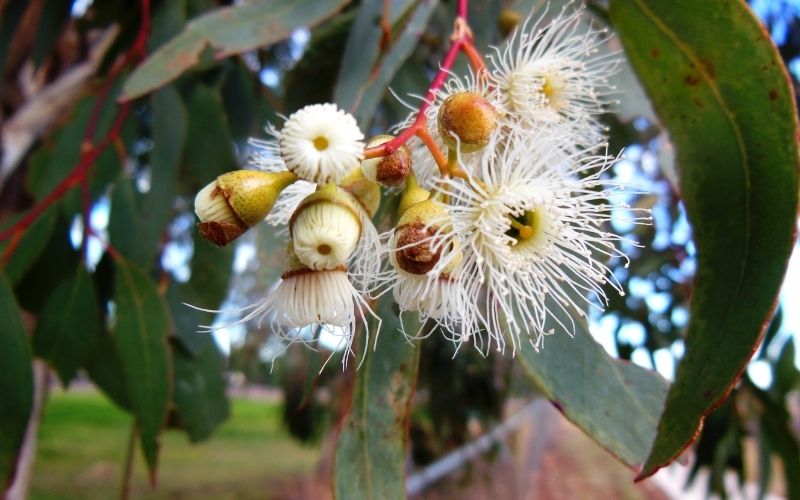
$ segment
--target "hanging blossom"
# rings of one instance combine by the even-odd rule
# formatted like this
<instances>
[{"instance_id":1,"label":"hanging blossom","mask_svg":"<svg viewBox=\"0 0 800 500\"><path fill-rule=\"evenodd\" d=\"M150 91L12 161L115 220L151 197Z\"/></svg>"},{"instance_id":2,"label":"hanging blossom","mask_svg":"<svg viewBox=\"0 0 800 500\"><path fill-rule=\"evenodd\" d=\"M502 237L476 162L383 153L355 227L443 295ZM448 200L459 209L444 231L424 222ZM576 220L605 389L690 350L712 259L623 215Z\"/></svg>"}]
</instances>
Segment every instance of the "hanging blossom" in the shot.
<instances>
[{"instance_id":1,"label":"hanging blossom","mask_svg":"<svg viewBox=\"0 0 800 500\"><path fill-rule=\"evenodd\" d=\"M250 161L254 167L271 173L289 170L290 159L307 156L315 168L301 169L307 174L283 190L266 218L268 224L288 230L291 219L303 201L318 189L323 181L335 178L340 186L356 195L354 209L357 213L361 230L361 236L349 262L349 273L357 288L365 296L375 289L375 278L380 270L381 245L379 235L371 219L377 209L377 203L369 204L370 199L379 201L380 194L377 185L368 185L374 192L365 194L357 189L365 183L358 183L364 146L363 136L352 116L340 110L333 104L306 106L290 116L281 130L270 124L265 128L273 139L269 140L250 139L250 144L256 147ZM325 143L327 148L316 153L306 153L310 146L316 149L315 142L319 144ZM314 122L313 133L304 133L302 126Z\"/></svg>"},{"instance_id":2,"label":"hanging blossom","mask_svg":"<svg viewBox=\"0 0 800 500\"><path fill-rule=\"evenodd\" d=\"M367 298L380 269L380 238L371 220L380 198L379 186L361 182L360 166L364 149L363 136L353 117L330 104L308 106L291 115L280 130L270 125L267 129L274 139L267 141L252 141L257 149L252 163L258 170L243 171L239 176L248 179L255 177L281 181L280 188L255 193L252 182L242 182L227 189L235 198L246 200L245 205L258 207L259 219L284 226L290 240L281 280L266 297L239 310L241 318L232 325L256 320L260 328L264 323L287 344L316 342L321 329L340 338L338 347L351 354L353 337L357 324L363 323L368 337L367 317L373 317L380 326L380 319L370 309ZM195 203L201 226L220 213L220 200L211 206L208 192L215 192L218 181L200 192Z\"/></svg>"},{"instance_id":3,"label":"hanging blossom","mask_svg":"<svg viewBox=\"0 0 800 500\"><path fill-rule=\"evenodd\" d=\"M556 324L571 335L575 332L571 314L584 315L587 305L596 305L589 296L604 304L608 302L602 285L609 284L622 295L622 288L605 262L612 257L628 258L617 248L624 238L607 230L612 219L640 223L650 222L648 215L634 211L627 217L618 213L624 186L606 177L606 172L618 159L610 156L587 156L582 152L567 154L550 138L527 134L523 137L508 136L483 154L469 179L443 179L437 188L441 195L451 198L446 219L432 219L429 224L436 226L445 220L453 225L448 239L440 234L441 245L456 244L462 248L464 257L458 277L471 297L480 297L482 314L468 318L484 324L472 326L472 330L486 329L488 335L487 344L502 352L505 346L503 331L509 330L513 351L518 350L520 340L526 337L537 351L541 347L544 335L553 331L547 324Z\"/></svg>"},{"instance_id":4,"label":"hanging blossom","mask_svg":"<svg viewBox=\"0 0 800 500\"><path fill-rule=\"evenodd\" d=\"M530 16L512 35L503 48L492 47L494 53L488 55L491 67L487 76L496 93L495 104L503 115L520 126L546 130L554 124L566 125L571 136L571 149L580 150L602 142L605 129L599 122L599 116L609 110L615 88L608 81L620 65L619 53L611 51L601 52L609 37L606 29L598 30L593 28L586 18L585 7L581 5L570 12L571 5L567 5L550 22L544 22L548 15L547 9L535 22Z\"/></svg>"},{"instance_id":5,"label":"hanging blossom","mask_svg":"<svg viewBox=\"0 0 800 500\"><path fill-rule=\"evenodd\" d=\"M599 121L601 115L610 111L614 103L615 88L609 82L621 63L619 53L607 49L609 37L606 29L595 29L588 20L584 5L576 7L570 3L554 16L545 10L539 17L528 17L502 47L490 46L489 67L477 74L471 70L462 76L451 73L444 87L435 91L426 112L428 123L438 124L429 131L438 143L447 147L454 145L450 137L441 137L441 107L454 96L468 94L479 98L496 113L497 125L486 138L500 144L500 137L530 130L560 138L571 138L557 143L569 151L586 151L589 147L603 142L607 130ZM413 153L418 177L422 185L430 188L437 180L437 168L424 144L414 140ZM406 129L415 119L415 105L400 100L413 111L395 129ZM461 136L462 153L468 157L461 163L468 169L471 165L468 156L475 151L464 147L465 142Z\"/></svg>"},{"instance_id":6,"label":"hanging blossom","mask_svg":"<svg viewBox=\"0 0 800 500\"><path fill-rule=\"evenodd\" d=\"M528 343L538 351L549 333L575 334L574 317L585 316L587 307L604 307L607 288L623 293L607 262L627 258L620 249L622 242L636 244L608 230L612 222L650 223L646 211L626 208L624 186L611 179L608 171L619 157L609 156L600 117L613 103L609 79L619 63L616 54L600 52L608 36L585 21L585 8L563 9L551 21L527 19L502 48L494 48L487 67L480 60L465 77L444 70L423 100L423 110L411 115L393 131L403 138L380 134L365 141L353 118L332 104L308 106L291 115L280 129L268 125L269 140L250 141L257 149L252 161L258 173L260 199L246 210L238 210L230 178L222 176L197 195L201 234L223 245L262 219L284 230L290 240L282 279L269 296L243 309L241 321L265 321L287 342L309 342L308 328L329 329L350 353L356 326L374 316L367 301L389 293L403 314L418 314L421 326L415 331L403 329L403 334L417 339L439 331L459 349L469 343L482 353L516 351ZM391 193L402 189L395 227L380 235L372 222L382 198L381 185ZM468 32L461 17L453 37L462 41ZM421 140L406 147L404 142L414 134Z\"/></svg>"}]
</instances>

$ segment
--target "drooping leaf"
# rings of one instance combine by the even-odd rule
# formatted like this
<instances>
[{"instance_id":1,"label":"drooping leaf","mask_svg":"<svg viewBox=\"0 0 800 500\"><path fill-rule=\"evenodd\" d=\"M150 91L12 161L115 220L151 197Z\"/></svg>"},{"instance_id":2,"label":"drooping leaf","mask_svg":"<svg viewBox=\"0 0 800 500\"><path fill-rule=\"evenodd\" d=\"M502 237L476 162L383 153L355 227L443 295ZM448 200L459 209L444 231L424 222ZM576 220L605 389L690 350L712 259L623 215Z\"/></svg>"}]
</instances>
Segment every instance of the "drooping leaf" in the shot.
<instances>
[{"instance_id":1,"label":"drooping leaf","mask_svg":"<svg viewBox=\"0 0 800 500\"><path fill-rule=\"evenodd\" d=\"M407 454L408 426L419 361L419 342L410 342L397 330L398 324L397 313L393 310L391 301L385 297L380 304L378 313L384 321L375 349L371 340L361 339L361 349L366 351L366 357L363 364L357 372L350 409L339 434L335 455L334 470L334 497L340 499L392 499L405 497L405 465ZM408 318L406 325L407 331L415 331L419 323Z\"/></svg>"},{"instance_id":2,"label":"drooping leaf","mask_svg":"<svg viewBox=\"0 0 800 500\"><path fill-rule=\"evenodd\" d=\"M120 355L110 334L105 331L101 331L98 337L92 352L84 365L92 382L99 388L116 404L121 408L132 412L133 408L128 390L127 376Z\"/></svg>"},{"instance_id":3,"label":"drooping leaf","mask_svg":"<svg viewBox=\"0 0 800 500\"><path fill-rule=\"evenodd\" d=\"M152 264L152 260L160 244L160 240L146 237L148 230L144 224L140 224L139 214L143 204L142 195L137 191L133 181L127 177L123 177L115 183L111 192L111 204L108 228L110 244L128 260L148 270Z\"/></svg>"},{"instance_id":4,"label":"drooping leaf","mask_svg":"<svg viewBox=\"0 0 800 500\"><path fill-rule=\"evenodd\" d=\"M67 386L74 377L78 369L89 356L94 348L100 328L100 321L94 287L91 277L83 266L79 264L73 272L55 286L39 315L33 338L34 353L49 362L57 371L63 385Z\"/></svg>"},{"instance_id":5,"label":"drooping leaf","mask_svg":"<svg viewBox=\"0 0 800 500\"><path fill-rule=\"evenodd\" d=\"M179 34L160 48L132 73L124 85L122 99L128 100L141 96L170 82L197 64L206 50L211 49L215 58L219 59L278 42L288 37L294 29L305 26L311 27L338 11L346 4L346 0L259 0L217 9L190 21Z\"/></svg>"},{"instance_id":6,"label":"drooping leaf","mask_svg":"<svg viewBox=\"0 0 800 500\"><path fill-rule=\"evenodd\" d=\"M72 2L67 0L44 0L44 5L38 21L38 25L36 31L36 37L33 48L32 55L33 60L37 67L41 64L50 53L70 16Z\"/></svg>"},{"instance_id":7,"label":"drooping leaf","mask_svg":"<svg viewBox=\"0 0 800 500\"><path fill-rule=\"evenodd\" d=\"M628 466L636 468L643 464L656 433L656 426L668 388L667 382L656 373L622 360L612 359L592 337L584 320L575 319L575 338L568 336L555 320L551 319L555 333L545 338L543 350L538 353L523 341L515 357L538 390L566 417L593 439ZM563 325L571 322L557 305L551 304L549 308Z\"/></svg>"},{"instance_id":8,"label":"drooping leaf","mask_svg":"<svg viewBox=\"0 0 800 500\"><path fill-rule=\"evenodd\" d=\"M334 101L341 107L350 112L354 112L358 109L360 98L379 59L381 48L382 29L380 25L385 2L381 0L367 0L362 3L358 10L345 46L338 77L334 91ZM390 14L388 21L393 27L413 5L413 0L395 0L389 3Z\"/></svg>"},{"instance_id":9,"label":"drooping leaf","mask_svg":"<svg viewBox=\"0 0 800 500\"><path fill-rule=\"evenodd\" d=\"M55 223L44 249L40 252L38 257L32 264L28 263L28 270L15 282L15 291L17 300L22 308L35 314L39 313L47 300L53 284L65 279L77 266L80 259L80 253L70 243L69 225L62 212L60 204L56 204L53 208L56 212Z\"/></svg>"},{"instance_id":10,"label":"drooping leaf","mask_svg":"<svg viewBox=\"0 0 800 500\"><path fill-rule=\"evenodd\" d=\"M115 291L116 313L112 334L125 374L128 393L136 417L143 453L154 482L158 459L159 435L165 423L172 387L169 346L167 341L171 328L170 320L166 306L153 281L140 269L122 260L116 260L117 275Z\"/></svg>"},{"instance_id":11,"label":"drooping leaf","mask_svg":"<svg viewBox=\"0 0 800 500\"><path fill-rule=\"evenodd\" d=\"M45 249L54 229L60 207L55 204L41 214L31 226L27 228L3 269L9 281L14 285L28 271ZM5 241L0 246L0 252L5 252L11 241Z\"/></svg>"},{"instance_id":12,"label":"drooping leaf","mask_svg":"<svg viewBox=\"0 0 800 500\"><path fill-rule=\"evenodd\" d=\"M224 105L229 121L232 136L238 139L243 139L251 135L260 135L263 125L255 120L258 114L257 103L267 100L260 97L259 90L260 83L255 75L242 61L231 61L230 67L227 69L225 81L221 90Z\"/></svg>"},{"instance_id":13,"label":"drooping leaf","mask_svg":"<svg viewBox=\"0 0 800 500\"><path fill-rule=\"evenodd\" d=\"M750 384L750 389L763 406L760 422L760 427L763 433L763 438L772 450L780 457L784 467L787 489L787 498L800 498L800 476L796 471L800 470L800 441L792 430L791 423L791 417L782 401L777 402L766 393Z\"/></svg>"},{"instance_id":14,"label":"drooping leaf","mask_svg":"<svg viewBox=\"0 0 800 500\"><path fill-rule=\"evenodd\" d=\"M47 195L57 185L74 171L82 155L82 145L84 144L86 131L95 106L99 103L101 107L92 137L87 138L96 144L107 134L117 114L118 108L115 99L122 84L118 82L113 85L106 99L100 102L101 96L88 96L80 100L70 112L70 118L63 127L55 131L52 136L52 149L43 149L36 151L27 180L28 188L35 198L40 199ZM98 180L108 180L107 170L115 165L118 167L119 163L116 152L111 148L103 152L105 164L101 167L94 165L93 171L101 169L102 177ZM75 190L73 205L71 212L79 212L82 207L80 203L80 193ZM97 182L92 182L92 194L96 196L99 187ZM90 182L94 176L89 175ZM96 163L100 162L99 157Z\"/></svg>"},{"instance_id":15,"label":"drooping leaf","mask_svg":"<svg viewBox=\"0 0 800 500\"><path fill-rule=\"evenodd\" d=\"M146 232L142 237L150 241L157 242L163 239L166 228L174 213L174 202L178 172L186 142L188 121L187 113L179 93L170 85L152 94L153 126L152 132L153 148L150 158L150 188L143 197L143 203L140 210L140 218L138 223L144 227ZM153 253L151 258L156 256L157 245L153 245L149 248Z\"/></svg>"},{"instance_id":16,"label":"drooping leaf","mask_svg":"<svg viewBox=\"0 0 800 500\"><path fill-rule=\"evenodd\" d=\"M235 169L237 165L233 150L233 144L220 94L205 85L196 85L186 103L188 114L188 125L183 160L184 168L187 170L182 188L186 192L194 194L222 173Z\"/></svg>"},{"instance_id":17,"label":"drooping leaf","mask_svg":"<svg viewBox=\"0 0 800 500\"><path fill-rule=\"evenodd\" d=\"M171 0L173 1L161 3L155 11L153 15L151 34L148 37L148 48L151 52L157 49L167 42L183 28L186 22L187 10L186 0Z\"/></svg>"},{"instance_id":18,"label":"drooping leaf","mask_svg":"<svg viewBox=\"0 0 800 500\"><path fill-rule=\"evenodd\" d=\"M203 348L197 355L193 355L178 347L173 349L174 379L174 399L178 422L193 443L207 439L219 425L229 417L230 405L225 391L226 384L223 376L225 361L210 334L202 332Z\"/></svg>"},{"instance_id":19,"label":"drooping leaf","mask_svg":"<svg viewBox=\"0 0 800 500\"><path fill-rule=\"evenodd\" d=\"M116 404L121 408L131 412L132 407L128 393L126 375L113 339L107 329L109 316L113 319L115 306L113 302L115 283L115 263L110 254L106 252L97 265L93 274L93 278L97 301L97 307L103 312L107 321L102 324L93 350L84 365L90 379Z\"/></svg>"},{"instance_id":20,"label":"drooping leaf","mask_svg":"<svg viewBox=\"0 0 800 500\"><path fill-rule=\"evenodd\" d=\"M313 31L307 47L302 57L294 67L286 73L284 83L285 91L282 114L288 115L309 104L331 102L338 72L342 66L342 60L347 40L354 32L353 27L354 13L350 12L335 17L321 25ZM270 116L267 121L274 122L275 116ZM352 70L358 69L353 66Z\"/></svg>"},{"instance_id":21,"label":"drooping leaf","mask_svg":"<svg viewBox=\"0 0 800 500\"><path fill-rule=\"evenodd\" d=\"M32 360L29 343L23 327L19 309L8 281L0 272L0 364L3 372L0 378L0 449L0 491L4 491L13 480L18 455L32 410L34 385L32 367Z\"/></svg>"},{"instance_id":22,"label":"drooping leaf","mask_svg":"<svg viewBox=\"0 0 800 500\"><path fill-rule=\"evenodd\" d=\"M150 174L149 189L144 193L138 192L133 180L123 176L116 182L111 193L111 210L109 224L109 232L111 244L128 259L143 268L150 269L159 253L167 225L173 216L179 166L183 155L187 133L187 114L179 94L173 87L167 87L152 95L153 126L152 130L153 146L149 164Z\"/></svg>"},{"instance_id":23,"label":"drooping leaf","mask_svg":"<svg viewBox=\"0 0 800 500\"><path fill-rule=\"evenodd\" d=\"M658 2L649 0L617 1L611 3L610 15L621 37L626 52L676 147L681 189L697 247L698 268L693 292L685 355L680 364L660 422L658 436L640 478L646 477L671 461L692 442L704 418L725 399L753 353L770 318L792 246L798 189L797 119L792 92L778 53L759 23L742 1L688 1Z\"/></svg>"},{"instance_id":24,"label":"drooping leaf","mask_svg":"<svg viewBox=\"0 0 800 500\"><path fill-rule=\"evenodd\" d=\"M196 230L192 229L193 235L194 251L191 262L191 279L186 283L171 283L166 296L171 309L175 324L175 335L188 352L196 356L206 349L207 335L199 331L202 325L208 325L214 320L214 314L194 308L218 309L228 292L234 252L231 246L219 248L200 236ZM185 304L190 304L195 307L190 307Z\"/></svg>"},{"instance_id":25,"label":"drooping leaf","mask_svg":"<svg viewBox=\"0 0 800 500\"><path fill-rule=\"evenodd\" d=\"M2 18L0 18L0 70L5 70L7 56L14 36L21 25L21 20L27 8L29 3L23 0L12 0L3 5ZM5 77L0 80L0 91L2 91L5 83Z\"/></svg>"},{"instance_id":26,"label":"drooping leaf","mask_svg":"<svg viewBox=\"0 0 800 500\"><path fill-rule=\"evenodd\" d=\"M383 6L381 2L365 2L362 6L350 36L341 67L339 79L335 90L334 99L341 106L355 115L362 129L366 129L371 121L378 104L386 92L388 85L398 70L408 58L416 46L438 4L438 0L425 0L414 3L405 1L393 2L390 19L392 23L399 21L409 8L413 8L408 17L397 32L384 54L379 53L381 33L379 22Z\"/></svg>"},{"instance_id":27,"label":"drooping leaf","mask_svg":"<svg viewBox=\"0 0 800 500\"><path fill-rule=\"evenodd\" d=\"M378 104L387 92L388 85L397 71L409 57L417 45L420 37L424 32L438 3L438 0L423 0L418 3L417 7L389 50L381 59L379 70L372 74L363 90L358 103L358 109L355 114L362 127L366 129L374 114Z\"/></svg>"},{"instance_id":28,"label":"drooping leaf","mask_svg":"<svg viewBox=\"0 0 800 500\"><path fill-rule=\"evenodd\" d=\"M53 133L53 150L42 149L35 154L27 179L28 189L37 200L45 196L75 168L81 155L81 149L80 145L83 141L87 123L91 114L94 101L92 97L86 97L78 102L70 114L70 118L64 127Z\"/></svg>"}]
</instances>

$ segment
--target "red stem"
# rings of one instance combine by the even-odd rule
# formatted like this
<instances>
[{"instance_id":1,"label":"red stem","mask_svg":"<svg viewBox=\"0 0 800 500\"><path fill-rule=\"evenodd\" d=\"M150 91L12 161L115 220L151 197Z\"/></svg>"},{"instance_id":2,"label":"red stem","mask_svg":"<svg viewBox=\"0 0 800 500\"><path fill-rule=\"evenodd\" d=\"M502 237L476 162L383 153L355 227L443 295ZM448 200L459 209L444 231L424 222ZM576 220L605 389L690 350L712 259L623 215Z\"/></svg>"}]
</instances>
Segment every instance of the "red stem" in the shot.
<instances>
[{"instance_id":1,"label":"red stem","mask_svg":"<svg viewBox=\"0 0 800 500\"><path fill-rule=\"evenodd\" d=\"M378 146L365 150L365 158L371 158L389 155L405 144L426 122L425 112L431 105L434 100L434 94L443 84L449 74L449 70L453 65L463 43L463 38L453 42L441 65L440 69L431 84L424 98L424 101L420 107L414 122L394 139Z\"/></svg>"},{"instance_id":2,"label":"red stem","mask_svg":"<svg viewBox=\"0 0 800 500\"><path fill-rule=\"evenodd\" d=\"M117 115L110 129L102 141L95 145L92 140L104 104L108 94L113 87L113 83L128 64L140 60L146 55L147 49L146 43L150 27L150 0L141 0L141 23L135 41L125 55L123 64L114 67L108 75L106 83L103 87L94 105L84 136L84 142L81 146L82 152L77 165L73 169L48 195L31 209L16 223L5 231L0 232L0 241L4 241L11 237L16 239L49 207L64 196L69 190L85 181L89 170L99 156L107 146L119 138L125 121L130 111L130 103L119 104ZM12 252L6 251L3 257L3 263L7 262Z\"/></svg>"},{"instance_id":3,"label":"red stem","mask_svg":"<svg viewBox=\"0 0 800 500\"><path fill-rule=\"evenodd\" d=\"M456 10L456 17L462 18L466 21L467 20L468 4L468 0L458 0Z\"/></svg>"},{"instance_id":4,"label":"red stem","mask_svg":"<svg viewBox=\"0 0 800 500\"><path fill-rule=\"evenodd\" d=\"M425 130L427 123L425 114L435 99L435 92L442 87L459 53L463 51L468 58L476 72L484 71L485 67L481 56L472 43L472 35L467 22L468 0L458 0L456 8L456 16L454 32L451 37L452 43L440 65L440 69L432 81L422 103L412 124L392 140L364 151L365 158L374 158L390 155L405 144L413 136L419 136L430 150L440 169L443 173L447 174L446 161L443 153Z\"/></svg>"},{"instance_id":5,"label":"red stem","mask_svg":"<svg viewBox=\"0 0 800 500\"><path fill-rule=\"evenodd\" d=\"M389 44L391 40L391 26L389 20L391 5L391 0L384 0L383 5L382 15L380 25L382 33L381 32L380 48L381 52L385 51Z\"/></svg>"}]
</instances>

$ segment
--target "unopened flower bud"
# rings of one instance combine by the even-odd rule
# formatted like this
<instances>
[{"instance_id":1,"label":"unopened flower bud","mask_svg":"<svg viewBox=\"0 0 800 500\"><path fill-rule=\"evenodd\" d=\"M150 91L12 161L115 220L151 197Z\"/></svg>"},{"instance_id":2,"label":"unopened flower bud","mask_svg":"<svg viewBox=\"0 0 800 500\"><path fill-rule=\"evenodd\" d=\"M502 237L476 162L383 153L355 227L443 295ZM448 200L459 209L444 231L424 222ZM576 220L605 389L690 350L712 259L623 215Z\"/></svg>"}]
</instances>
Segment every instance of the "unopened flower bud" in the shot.
<instances>
[{"instance_id":1,"label":"unopened flower bud","mask_svg":"<svg viewBox=\"0 0 800 500\"><path fill-rule=\"evenodd\" d=\"M430 200L425 200L408 208L399 219L394 235L393 243L394 247L391 256L392 263L398 268L411 274L418 275L426 274L434 268L441 259L443 251L439 233L441 229L441 224L447 221L447 213L440 203Z\"/></svg>"},{"instance_id":2,"label":"unopened flower bud","mask_svg":"<svg viewBox=\"0 0 800 500\"><path fill-rule=\"evenodd\" d=\"M519 24L522 20L522 16L517 12L510 8L506 7L501 10L497 21L497 25L503 37L509 36Z\"/></svg>"},{"instance_id":3,"label":"unopened flower bud","mask_svg":"<svg viewBox=\"0 0 800 500\"><path fill-rule=\"evenodd\" d=\"M298 179L292 172L266 172L254 170L240 170L224 174L198 192L195 199L195 212L200 221L198 227L201 235L220 246L224 246L264 219L270 211L282 190Z\"/></svg>"},{"instance_id":4,"label":"unopened flower bud","mask_svg":"<svg viewBox=\"0 0 800 500\"><path fill-rule=\"evenodd\" d=\"M327 184L319 190L305 198L293 215L290 224L290 229L294 250L299 260L313 270L327 270L336 268L344 264L354 251L361 235L361 223L356 200L350 195L332 184Z\"/></svg>"},{"instance_id":5,"label":"unopened flower bud","mask_svg":"<svg viewBox=\"0 0 800 500\"><path fill-rule=\"evenodd\" d=\"M405 180L412 168L412 157L411 153L406 145L402 146L390 154L382 157L366 159L361 162L361 168L366 178L379 183L383 185L391 187L400 186ZM379 135L372 138L367 144L367 148L378 146L394 139L396 137L389 135Z\"/></svg>"},{"instance_id":6,"label":"unopened flower bud","mask_svg":"<svg viewBox=\"0 0 800 500\"><path fill-rule=\"evenodd\" d=\"M448 97L440 107L437 118L440 135L449 148L456 149L459 143L462 152L473 152L482 149L488 142L492 133L497 126L498 115L494 107L484 98L476 93L464 91L455 93Z\"/></svg>"},{"instance_id":7,"label":"unopened flower bud","mask_svg":"<svg viewBox=\"0 0 800 500\"><path fill-rule=\"evenodd\" d=\"M379 185L365 177L360 167L356 167L343 179L339 182L339 187L353 196L361 205L366 211L369 217L373 217L379 208L381 199L381 190Z\"/></svg>"}]
</instances>

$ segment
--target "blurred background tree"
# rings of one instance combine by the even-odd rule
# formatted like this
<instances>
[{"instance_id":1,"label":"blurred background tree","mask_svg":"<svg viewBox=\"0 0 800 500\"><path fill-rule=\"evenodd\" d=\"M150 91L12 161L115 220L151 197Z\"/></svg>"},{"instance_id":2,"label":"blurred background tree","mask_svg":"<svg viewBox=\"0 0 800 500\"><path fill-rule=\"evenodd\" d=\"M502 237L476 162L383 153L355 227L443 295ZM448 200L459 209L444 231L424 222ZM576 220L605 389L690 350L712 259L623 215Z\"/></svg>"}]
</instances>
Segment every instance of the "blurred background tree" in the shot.
<instances>
[{"instance_id":1,"label":"blurred background tree","mask_svg":"<svg viewBox=\"0 0 800 500\"><path fill-rule=\"evenodd\" d=\"M319 373L329 353L285 348L260 329L241 326L200 334L197 325L222 324L233 318L185 307L184 303L231 311L267 294L280 273L283 236L260 226L231 247L219 250L197 235L191 203L196 192L217 175L245 166L251 152L248 137L264 137L264 126L308 104L333 101L353 112L366 134L383 133L410 112L392 96L423 95L447 48L455 11L454 2L437 0L252 2L247 5L208 0L140 1L11 0L0 3L0 51L3 149L0 176L0 249L3 269L0 303L3 326L0 359L5 372L0 387L0 482L22 497L29 481L38 425L56 386L84 388L87 380L130 417L112 417L130 426L127 459L119 468L125 493L130 493L134 446L138 442L154 484L161 446L180 446L161 437L164 427L181 430L193 444L211 438L231 414L230 393L243 387L280 388L284 426L299 441L317 443L329 463L335 446L337 424L345 418L359 373L339 370L335 362ZM638 240L642 248L629 248L631 266L614 263L614 274L625 284L625 297L613 296L605 313L591 316L591 333L611 356L654 370L671 381L683 355L697 261L692 232L676 186L675 151L628 63L617 76L621 105L606 117L612 152L627 151L612 173L646 192L630 202L653 210L654 226L613 228ZM748 370L727 401L708 420L696 444L691 476L704 467L710 472L709 488L725 497L725 473L756 482L762 494L774 488L800 499L800 405L795 306L800 297L796 262L782 315L777 312ZM419 374L409 422L411 471L431 464L499 425L519 404L548 393L534 367L500 356L465 351L453 358L451 345L434 336L419 344ZM469 18L477 47L500 43L517 24L545 1L472 2ZM752 6L776 42L796 88L800 57L797 2L752 0ZM155 81L130 72L154 53ZM610 23L606 2L589 2L596 23ZM46 455L33 476L34 497L38 475L48 475ZM257 418L262 415L237 401L232 409ZM378 24L388 4L389 34L382 33ZM619 41L612 39L607 50L622 50ZM463 72L467 63L459 60L453 72ZM563 2L550 2L557 12Z\"/></svg>"}]
</instances>

